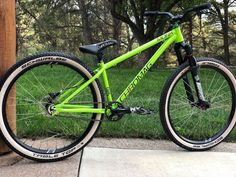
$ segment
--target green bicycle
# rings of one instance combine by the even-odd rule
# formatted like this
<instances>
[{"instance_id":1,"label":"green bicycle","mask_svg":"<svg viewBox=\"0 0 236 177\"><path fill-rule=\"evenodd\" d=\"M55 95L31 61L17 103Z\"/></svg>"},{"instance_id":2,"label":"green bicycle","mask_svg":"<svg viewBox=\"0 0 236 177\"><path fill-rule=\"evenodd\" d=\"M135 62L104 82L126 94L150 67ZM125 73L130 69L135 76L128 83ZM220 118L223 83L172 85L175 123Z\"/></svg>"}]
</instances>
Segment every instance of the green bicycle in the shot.
<instances>
[{"instance_id":1,"label":"green bicycle","mask_svg":"<svg viewBox=\"0 0 236 177\"><path fill-rule=\"evenodd\" d=\"M164 86L160 100L160 116L163 127L168 136L178 145L189 150L206 150L220 143L232 130L236 120L235 109L236 91L236 80L231 71L222 62L208 58L193 58L191 46L185 43L181 31L180 24L186 21L191 13L197 13L210 8L210 4L204 4L190 9L183 15L175 16L167 12L152 11L144 13L148 16L153 15L169 16L172 29L163 35L107 63L104 63L103 52L105 48L116 44L115 40L110 40L96 44L79 47L82 52L96 55L99 61L99 68L92 71L76 57L54 52L35 55L20 61L9 70L3 80L0 96L0 126L1 134L8 145L16 152L30 159L41 161L55 161L63 159L72 155L86 146L93 137L102 122L104 115L111 121L119 120L123 115L132 113L143 114L148 114L152 111L141 107L125 107L122 103L157 60L170 45L174 43L179 66L170 76ZM117 99L113 99L109 85L106 70L139 53L159 43L163 43ZM101 77L107 95L104 95L102 87L98 79ZM10 121L9 117L13 116L16 115L16 125ZM186 51L184 56L182 50Z\"/></svg>"}]
</instances>

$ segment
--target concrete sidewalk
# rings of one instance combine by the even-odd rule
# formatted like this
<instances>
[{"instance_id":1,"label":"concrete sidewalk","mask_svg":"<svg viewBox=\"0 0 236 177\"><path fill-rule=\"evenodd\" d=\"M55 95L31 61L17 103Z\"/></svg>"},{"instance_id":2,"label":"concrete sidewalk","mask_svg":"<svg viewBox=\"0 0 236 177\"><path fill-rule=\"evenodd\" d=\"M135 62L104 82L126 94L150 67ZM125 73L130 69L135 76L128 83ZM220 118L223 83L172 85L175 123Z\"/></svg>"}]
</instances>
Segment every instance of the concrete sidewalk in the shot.
<instances>
[{"instance_id":1,"label":"concrete sidewalk","mask_svg":"<svg viewBox=\"0 0 236 177\"><path fill-rule=\"evenodd\" d=\"M236 166L236 153L216 152L193 152L158 150L145 150L123 149L99 148L95 148L91 147L89 148L85 148L82 159L82 162L80 170L80 177L236 177L236 172L235 168Z\"/></svg>"},{"instance_id":2,"label":"concrete sidewalk","mask_svg":"<svg viewBox=\"0 0 236 177\"><path fill-rule=\"evenodd\" d=\"M78 175L80 156L81 152L72 157L67 159L63 161L50 163L40 163L25 159L21 158L17 155L15 154L11 154L11 159L8 155L8 157L0 157L1 163L0 161L0 177L77 177ZM8 161L8 164L4 163L4 165L2 162L4 159ZM17 160L14 159L19 159Z\"/></svg>"},{"instance_id":3,"label":"concrete sidewalk","mask_svg":"<svg viewBox=\"0 0 236 177\"><path fill-rule=\"evenodd\" d=\"M190 177L190 172L194 174L195 169L196 176L202 175L200 173L196 173L198 171L204 172L204 177L210 175L210 169L214 169L219 173L213 175L222 175L227 177L226 174L230 177L232 176L236 177L236 170L232 170L232 167L236 168L236 143L223 143L209 151L205 152L190 152L186 151L169 141L157 140L135 139L118 139L114 138L110 139L99 138L95 138L84 151L79 175L79 171L80 159L81 153L79 153L70 158L60 162L48 163L39 163L24 159L17 155L13 154L6 156L0 157L0 177L78 177L96 177L99 173L103 176L118 177L122 175L126 177L139 177L139 174L145 174L141 177L156 176L159 174L165 177L181 174Z\"/></svg>"}]
</instances>

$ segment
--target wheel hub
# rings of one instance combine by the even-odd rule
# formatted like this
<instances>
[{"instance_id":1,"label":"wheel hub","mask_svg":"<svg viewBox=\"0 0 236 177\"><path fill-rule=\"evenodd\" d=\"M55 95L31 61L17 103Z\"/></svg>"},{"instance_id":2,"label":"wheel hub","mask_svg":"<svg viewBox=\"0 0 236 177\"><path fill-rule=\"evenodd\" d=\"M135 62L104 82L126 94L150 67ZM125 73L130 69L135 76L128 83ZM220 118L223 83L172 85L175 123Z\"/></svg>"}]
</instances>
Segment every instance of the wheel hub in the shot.
<instances>
[{"instance_id":1,"label":"wheel hub","mask_svg":"<svg viewBox=\"0 0 236 177\"><path fill-rule=\"evenodd\" d=\"M197 108L202 110L206 110L210 108L210 103L209 103L205 101L198 101L196 104L196 102L191 105L193 106L197 107Z\"/></svg>"},{"instance_id":2,"label":"wheel hub","mask_svg":"<svg viewBox=\"0 0 236 177\"><path fill-rule=\"evenodd\" d=\"M49 95L45 97L42 99L41 100L42 105L40 105L40 109L44 112L45 115L49 117L52 116L55 111L54 104L53 100L50 94Z\"/></svg>"},{"instance_id":3,"label":"wheel hub","mask_svg":"<svg viewBox=\"0 0 236 177\"><path fill-rule=\"evenodd\" d=\"M53 115L54 111L55 113L54 104L48 104L46 105L45 106L46 110L49 115Z\"/></svg>"}]
</instances>

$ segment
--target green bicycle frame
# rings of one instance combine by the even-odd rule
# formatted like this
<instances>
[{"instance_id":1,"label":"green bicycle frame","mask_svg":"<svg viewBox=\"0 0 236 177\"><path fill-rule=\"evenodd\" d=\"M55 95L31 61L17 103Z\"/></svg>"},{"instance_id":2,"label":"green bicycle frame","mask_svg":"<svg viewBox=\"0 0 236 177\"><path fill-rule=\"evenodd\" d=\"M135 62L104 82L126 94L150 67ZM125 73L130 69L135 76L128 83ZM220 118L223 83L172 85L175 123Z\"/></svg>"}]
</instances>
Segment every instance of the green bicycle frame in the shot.
<instances>
[{"instance_id":1,"label":"green bicycle frame","mask_svg":"<svg viewBox=\"0 0 236 177\"><path fill-rule=\"evenodd\" d=\"M102 76L103 83L106 91L106 96L108 102L114 101L110 89L107 75L106 70L111 68L124 61L146 50L151 47L155 46L159 43L163 42L163 43L145 65L139 72L127 87L121 94L116 101L122 103L132 91L139 82L145 75L148 71L159 58L168 47L173 43L179 43L184 41L184 39L179 26L177 27L159 37L154 39L147 43L119 57L118 57L107 63L104 63L102 60L99 64L99 68L95 70L95 75L86 82L82 80L80 81L71 88L66 91L60 95L59 99L64 101L59 104L54 105L55 114L62 112L66 112L89 113L105 113L105 109L100 108L96 108L92 105L78 105L68 104L68 102L96 79ZM79 87L77 86L82 85Z\"/></svg>"}]
</instances>

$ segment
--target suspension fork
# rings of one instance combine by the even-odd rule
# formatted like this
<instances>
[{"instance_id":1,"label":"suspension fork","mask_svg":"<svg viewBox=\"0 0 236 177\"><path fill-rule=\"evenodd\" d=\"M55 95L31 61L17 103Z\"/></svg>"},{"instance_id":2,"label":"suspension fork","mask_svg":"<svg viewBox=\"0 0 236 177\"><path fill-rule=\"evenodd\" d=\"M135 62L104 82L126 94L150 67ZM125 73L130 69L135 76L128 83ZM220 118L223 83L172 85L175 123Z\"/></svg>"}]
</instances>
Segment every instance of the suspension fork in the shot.
<instances>
[{"instance_id":1,"label":"suspension fork","mask_svg":"<svg viewBox=\"0 0 236 177\"><path fill-rule=\"evenodd\" d=\"M200 79L198 75L198 68L196 60L193 56L192 54L192 52L193 54L191 46L183 42L179 43L176 43L174 49L175 47L175 50L179 64L181 64L188 60L190 68L190 69L194 84L198 100L198 104L202 104L206 103L205 97L203 93L203 90L201 84ZM183 82L186 93L188 99L191 104L195 103L193 94L192 89L190 85L187 75L183 77ZM187 55L183 58L181 51L181 47L182 48L185 50L186 54Z\"/></svg>"}]
</instances>

